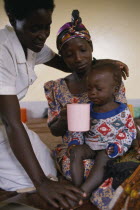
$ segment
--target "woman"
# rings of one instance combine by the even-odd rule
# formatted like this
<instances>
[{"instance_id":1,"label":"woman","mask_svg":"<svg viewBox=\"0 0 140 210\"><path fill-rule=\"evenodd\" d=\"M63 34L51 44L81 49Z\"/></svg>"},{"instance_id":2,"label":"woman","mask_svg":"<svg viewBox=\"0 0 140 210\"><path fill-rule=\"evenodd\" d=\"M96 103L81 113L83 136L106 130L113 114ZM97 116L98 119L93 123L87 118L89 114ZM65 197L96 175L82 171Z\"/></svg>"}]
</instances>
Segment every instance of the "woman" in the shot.
<instances>
[{"instance_id":1,"label":"woman","mask_svg":"<svg viewBox=\"0 0 140 210\"><path fill-rule=\"evenodd\" d=\"M66 23L59 29L57 37L57 46L58 50L67 66L73 73L64 78L54 81L50 81L45 84L45 89L46 97L48 101L49 105L48 114L48 122L52 133L56 136L63 136L64 142L67 135L66 129L67 131L66 107L67 103L87 103L89 100L87 95L86 76L92 65L100 63L104 63L109 62L117 63L118 62L106 59L102 60L97 60L94 58L92 58L93 47L90 35L88 31L85 27L81 22L81 18L79 16L79 11L75 10L72 17L72 22ZM119 92L115 98L116 101L120 101L124 103L127 103L125 95L125 88L122 82Z\"/></svg>"},{"instance_id":2,"label":"woman","mask_svg":"<svg viewBox=\"0 0 140 210\"><path fill-rule=\"evenodd\" d=\"M85 103L89 102L87 94L86 77L87 73L90 69L92 64L103 62L109 62L109 60L103 60L97 61L96 59L92 59L92 52L93 50L91 38L89 33L85 27L81 22L78 11L74 11L72 14L72 21L63 25L60 29L57 36L57 46L58 50L62 57L65 63L72 72L69 76L55 81L50 81L45 84L45 89L46 97L48 101L48 124L53 135L58 136L62 136L63 145L58 145L55 151L57 160L57 163L60 170L65 177L70 180L71 179L70 172L70 161L67 155L71 148L68 143L70 138L71 138L71 134L68 130L67 125L67 114L66 105L69 103ZM126 103L125 92L123 82L118 94L115 96L115 100L121 102ZM93 159L84 161L85 168L85 172L84 176L87 177L89 172L93 165ZM111 196L110 194L108 200L109 200ZM111 190L111 194L113 193Z\"/></svg>"},{"instance_id":3,"label":"woman","mask_svg":"<svg viewBox=\"0 0 140 210\"><path fill-rule=\"evenodd\" d=\"M52 181L54 176L56 180L56 170L48 148L42 143L37 135L20 122L20 111L19 100L25 96L30 85L35 81L36 77L34 70L34 65L42 63L60 68L59 56L55 54L52 50L44 44L50 33L50 28L52 21L52 15L54 8L54 4L53 0L33 0L29 1L25 0L21 1L17 0L4 0L5 5L5 9L11 25L5 27L4 29L0 30L0 114L3 124L0 128L0 188L9 191L14 191L23 192L30 191L36 188L38 193L44 201L49 203L56 207L62 206L68 209L71 205L67 202L67 198L77 201L79 201L79 196L83 196L83 192L75 187L68 185L62 185L58 182Z\"/></svg>"}]
</instances>

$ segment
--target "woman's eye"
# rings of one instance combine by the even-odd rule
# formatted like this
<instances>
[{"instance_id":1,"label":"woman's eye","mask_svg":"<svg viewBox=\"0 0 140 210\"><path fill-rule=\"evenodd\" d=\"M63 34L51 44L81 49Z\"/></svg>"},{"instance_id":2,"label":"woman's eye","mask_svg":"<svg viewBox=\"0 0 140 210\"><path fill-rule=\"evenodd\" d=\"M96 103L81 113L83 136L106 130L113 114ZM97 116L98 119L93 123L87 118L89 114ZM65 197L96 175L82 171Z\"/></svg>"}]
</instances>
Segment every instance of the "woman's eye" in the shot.
<instances>
[{"instance_id":1,"label":"woman's eye","mask_svg":"<svg viewBox=\"0 0 140 210\"><path fill-rule=\"evenodd\" d=\"M37 33L35 32L39 31L39 27L37 26L33 26L31 29L32 34L33 33Z\"/></svg>"},{"instance_id":2,"label":"woman's eye","mask_svg":"<svg viewBox=\"0 0 140 210\"><path fill-rule=\"evenodd\" d=\"M52 25L48 25L44 28L47 30L50 30L51 26Z\"/></svg>"},{"instance_id":3,"label":"woman's eye","mask_svg":"<svg viewBox=\"0 0 140 210\"><path fill-rule=\"evenodd\" d=\"M65 57L71 57L72 55L72 53L69 53L65 54Z\"/></svg>"},{"instance_id":4,"label":"woman's eye","mask_svg":"<svg viewBox=\"0 0 140 210\"><path fill-rule=\"evenodd\" d=\"M82 52L85 52L87 50L85 49L81 49Z\"/></svg>"},{"instance_id":5,"label":"woman's eye","mask_svg":"<svg viewBox=\"0 0 140 210\"><path fill-rule=\"evenodd\" d=\"M91 91L91 88L87 88L87 91Z\"/></svg>"}]
</instances>

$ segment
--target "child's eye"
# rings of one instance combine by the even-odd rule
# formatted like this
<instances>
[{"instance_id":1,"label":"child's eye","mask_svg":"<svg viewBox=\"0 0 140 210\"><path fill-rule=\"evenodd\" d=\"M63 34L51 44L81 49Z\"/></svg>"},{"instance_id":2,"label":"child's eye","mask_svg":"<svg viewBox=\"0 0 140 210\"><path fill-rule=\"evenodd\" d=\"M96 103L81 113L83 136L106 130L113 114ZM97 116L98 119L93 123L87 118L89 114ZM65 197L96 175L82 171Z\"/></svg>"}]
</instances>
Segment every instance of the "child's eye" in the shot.
<instances>
[{"instance_id":1,"label":"child's eye","mask_svg":"<svg viewBox=\"0 0 140 210\"><path fill-rule=\"evenodd\" d=\"M97 88L98 92L99 91L103 90L101 88Z\"/></svg>"}]
</instances>

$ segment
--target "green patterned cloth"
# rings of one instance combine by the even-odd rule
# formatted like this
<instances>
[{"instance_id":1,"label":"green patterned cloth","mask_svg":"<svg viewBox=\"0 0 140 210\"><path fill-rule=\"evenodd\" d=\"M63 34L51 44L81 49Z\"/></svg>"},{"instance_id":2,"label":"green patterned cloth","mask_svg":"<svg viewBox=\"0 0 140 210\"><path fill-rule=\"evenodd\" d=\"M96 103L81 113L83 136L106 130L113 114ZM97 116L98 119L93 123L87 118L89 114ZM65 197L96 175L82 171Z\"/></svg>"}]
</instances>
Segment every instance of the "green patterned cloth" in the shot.
<instances>
[{"instance_id":1,"label":"green patterned cloth","mask_svg":"<svg viewBox=\"0 0 140 210\"><path fill-rule=\"evenodd\" d=\"M140 107L134 107L134 117L136 118L140 118Z\"/></svg>"},{"instance_id":2,"label":"green patterned cloth","mask_svg":"<svg viewBox=\"0 0 140 210\"><path fill-rule=\"evenodd\" d=\"M131 161L140 163L140 160L137 160L136 157L136 150L132 147L126 154L121 157L120 156L117 160L117 162L126 162Z\"/></svg>"}]
</instances>

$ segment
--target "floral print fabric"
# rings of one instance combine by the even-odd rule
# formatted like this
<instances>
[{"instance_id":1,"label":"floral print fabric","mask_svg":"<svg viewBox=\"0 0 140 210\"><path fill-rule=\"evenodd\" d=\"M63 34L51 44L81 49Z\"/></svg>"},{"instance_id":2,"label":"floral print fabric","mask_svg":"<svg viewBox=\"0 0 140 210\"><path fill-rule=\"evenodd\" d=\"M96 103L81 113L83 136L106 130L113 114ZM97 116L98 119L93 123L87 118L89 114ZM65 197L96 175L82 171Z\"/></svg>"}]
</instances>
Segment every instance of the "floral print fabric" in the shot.
<instances>
[{"instance_id":1,"label":"floral print fabric","mask_svg":"<svg viewBox=\"0 0 140 210\"><path fill-rule=\"evenodd\" d=\"M61 109L67 105L69 103L88 103L89 101L87 94L87 92L81 93L83 94L73 95L71 94L68 88L64 78L54 81L50 81L46 83L45 83L44 87L46 98L48 102L48 123L49 123L57 116L59 116ZM114 191L111 185L112 182L108 179L94 192L92 193L91 200L95 205L101 209L107 209L108 204L110 201L113 195ZM59 168L63 174L67 179L71 179L70 170L70 161L66 154L66 147L65 148L64 144L66 145L69 143L70 132L66 131L65 135L62 138L62 143L63 143L65 143L57 146L57 147L54 152L55 156L56 156L57 164L59 164ZM119 93L115 96L115 100L123 103L127 103L125 95L125 89L123 83L122 84L119 91ZM85 170L84 177L86 178L88 175L95 161L91 160L84 160L83 163L85 166Z\"/></svg>"}]
</instances>

